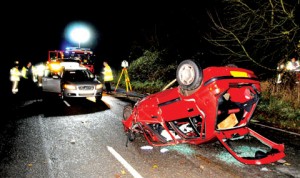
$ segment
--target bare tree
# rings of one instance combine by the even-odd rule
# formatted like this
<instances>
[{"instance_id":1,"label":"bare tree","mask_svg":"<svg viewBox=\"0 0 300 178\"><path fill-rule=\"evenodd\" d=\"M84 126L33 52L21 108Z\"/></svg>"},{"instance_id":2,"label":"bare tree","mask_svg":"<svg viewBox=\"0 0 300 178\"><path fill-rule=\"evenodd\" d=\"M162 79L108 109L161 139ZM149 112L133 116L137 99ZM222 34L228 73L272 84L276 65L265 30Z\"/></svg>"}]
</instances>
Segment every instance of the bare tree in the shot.
<instances>
[{"instance_id":1,"label":"bare tree","mask_svg":"<svg viewBox=\"0 0 300 178\"><path fill-rule=\"evenodd\" d=\"M300 38L299 29L299 25L296 20L296 10L300 3L300 0L233 0L220 0L221 4L215 12L207 12L211 22L210 27L210 33L205 34L205 39L215 47L213 51L217 55L222 55L226 59L226 63L234 63L240 66L258 66L262 69L272 70L276 70L277 63L285 56L286 60L294 51L299 52L299 47L297 48Z\"/></svg>"}]
</instances>

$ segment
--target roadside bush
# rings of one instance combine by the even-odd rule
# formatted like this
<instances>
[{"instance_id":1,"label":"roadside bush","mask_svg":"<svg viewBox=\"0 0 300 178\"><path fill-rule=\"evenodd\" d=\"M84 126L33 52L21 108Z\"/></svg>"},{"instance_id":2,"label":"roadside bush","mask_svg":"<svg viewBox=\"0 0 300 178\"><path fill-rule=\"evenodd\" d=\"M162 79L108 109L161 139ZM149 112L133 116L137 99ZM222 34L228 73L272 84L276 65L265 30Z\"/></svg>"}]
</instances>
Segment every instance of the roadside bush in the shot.
<instances>
[{"instance_id":1,"label":"roadside bush","mask_svg":"<svg viewBox=\"0 0 300 178\"><path fill-rule=\"evenodd\" d=\"M287 85L281 84L276 84L270 80L261 82L262 94L260 102L257 107L254 117L258 120L269 123L276 126L280 128L285 128L300 133L300 87L298 83L298 85L290 84L292 85L285 84Z\"/></svg>"},{"instance_id":2,"label":"roadside bush","mask_svg":"<svg viewBox=\"0 0 300 178\"><path fill-rule=\"evenodd\" d=\"M173 61L168 64L161 58L161 56L163 52L146 50L143 55L134 61L130 64L128 69L130 72L130 76L132 81L154 82L159 81L163 82L176 78L176 70L177 66L175 65Z\"/></svg>"},{"instance_id":3,"label":"roadside bush","mask_svg":"<svg viewBox=\"0 0 300 178\"><path fill-rule=\"evenodd\" d=\"M156 81L151 81L153 82L148 81L142 82L135 82L137 81L132 82L132 84L134 87L134 89L140 92L145 94L146 93L150 93L148 94L155 93L161 91L161 90L164 86L164 82L160 81L162 80L158 80Z\"/></svg>"},{"instance_id":4,"label":"roadside bush","mask_svg":"<svg viewBox=\"0 0 300 178\"><path fill-rule=\"evenodd\" d=\"M164 86L165 86L171 81L176 78L176 71L177 67L174 61L168 63L162 57L164 52L146 50L142 56L130 63L127 70L131 85L133 89L142 93L155 93L162 90ZM119 83L119 86L123 87L127 86L125 84L124 75ZM122 71L118 71L116 75L120 76ZM117 80L113 81L117 84Z\"/></svg>"}]
</instances>

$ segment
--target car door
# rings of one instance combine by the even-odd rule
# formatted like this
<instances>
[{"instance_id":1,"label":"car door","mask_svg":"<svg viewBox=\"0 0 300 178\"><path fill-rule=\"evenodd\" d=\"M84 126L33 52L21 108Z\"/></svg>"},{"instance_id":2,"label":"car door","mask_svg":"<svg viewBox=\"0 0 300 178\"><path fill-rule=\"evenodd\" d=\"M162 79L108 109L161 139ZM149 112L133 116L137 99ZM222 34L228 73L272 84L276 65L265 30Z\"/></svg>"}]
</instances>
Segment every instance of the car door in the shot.
<instances>
[{"instance_id":1,"label":"car door","mask_svg":"<svg viewBox=\"0 0 300 178\"><path fill-rule=\"evenodd\" d=\"M50 72L42 78L42 88L43 92L62 93L61 92L61 77L58 75Z\"/></svg>"}]
</instances>

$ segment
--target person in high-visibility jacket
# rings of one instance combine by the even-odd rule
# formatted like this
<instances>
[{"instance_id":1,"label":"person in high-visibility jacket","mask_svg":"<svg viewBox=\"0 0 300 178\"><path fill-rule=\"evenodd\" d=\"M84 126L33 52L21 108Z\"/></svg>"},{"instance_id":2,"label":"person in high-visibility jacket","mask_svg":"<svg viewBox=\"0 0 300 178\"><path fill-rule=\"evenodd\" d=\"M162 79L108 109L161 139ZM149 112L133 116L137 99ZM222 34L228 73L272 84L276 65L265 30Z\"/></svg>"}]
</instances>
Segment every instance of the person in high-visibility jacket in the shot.
<instances>
[{"instance_id":1,"label":"person in high-visibility jacket","mask_svg":"<svg viewBox=\"0 0 300 178\"><path fill-rule=\"evenodd\" d=\"M107 95L108 94L111 93L112 89L111 91L111 83L113 80L113 73L111 68L108 64L107 62L103 62L104 68L102 72L103 76L104 75L103 77L106 90Z\"/></svg>"},{"instance_id":2,"label":"person in high-visibility jacket","mask_svg":"<svg viewBox=\"0 0 300 178\"><path fill-rule=\"evenodd\" d=\"M21 73L22 71L22 75L24 79L28 79L34 82L37 82L36 76L37 72L36 67L32 65L33 64L29 61L26 66L23 66Z\"/></svg>"},{"instance_id":3,"label":"person in high-visibility jacket","mask_svg":"<svg viewBox=\"0 0 300 178\"><path fill-rule=\"evenodd\" d=\"M42 85L42 78L44 75L44 74L46 67L42 62L41 64L37 65L36 68L37 74L37 78L38 86L41 87Z\"/></svg>"},{"instance_id":4,"label":"person in high-visibility jacket","mask_svg":"<svg viewBox=\"0 0 300 178\"><path fill-rule=\"evenodd\" d=\"M19 69L19 63L20 62L16 61L15 61L14 65L15 63L14 68L13 66L10 70L10 80L12 83L12 92L13 94L17 94L19 90L18 91L18 87L20 80L20 76L21 78L22 74Z\"/></svg>"},{"instance_id":5,"label":"person in high-visibility jacket","mask_svg":"<svg viewBox=\"0 0 300 178\"><path fill-rule=\"evenodd\" d=\"M30 61L28 62L27 63L25 67L24 65L21 72L23 77L21 83L22 87L22 91L28 96L30 95L28 94L34 94L33 90L35 89L36 81L36 70L35 68Z\"/></svg>"}]
</instances>

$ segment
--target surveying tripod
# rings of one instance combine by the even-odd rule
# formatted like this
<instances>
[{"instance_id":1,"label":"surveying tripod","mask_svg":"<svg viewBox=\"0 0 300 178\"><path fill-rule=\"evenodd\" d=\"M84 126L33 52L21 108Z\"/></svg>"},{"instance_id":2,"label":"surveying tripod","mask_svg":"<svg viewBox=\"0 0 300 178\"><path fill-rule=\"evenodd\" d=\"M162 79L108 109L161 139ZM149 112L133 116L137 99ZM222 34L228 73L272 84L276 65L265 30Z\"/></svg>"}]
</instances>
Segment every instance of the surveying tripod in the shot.
<instances>
[{"instance_id":1,"label":"surveying tripod","mask_svg":"<svg viewBox=\"0 0 300 178\"><path fill-rule=\"evenodd\" d=\"M132 91L132 87L131 86L129 77L128 72L126 67L125 66L122 70L122 71L118 80L117 84L115 88L115 93L117 89L120 81L122 77L123 73L124 73L125 78L126 92L128 92L128 87L130 90L131 91Z\"/></svg>"}]
</instances>

